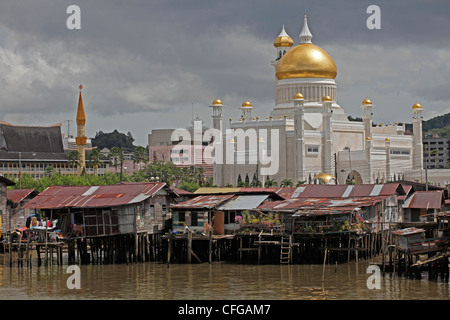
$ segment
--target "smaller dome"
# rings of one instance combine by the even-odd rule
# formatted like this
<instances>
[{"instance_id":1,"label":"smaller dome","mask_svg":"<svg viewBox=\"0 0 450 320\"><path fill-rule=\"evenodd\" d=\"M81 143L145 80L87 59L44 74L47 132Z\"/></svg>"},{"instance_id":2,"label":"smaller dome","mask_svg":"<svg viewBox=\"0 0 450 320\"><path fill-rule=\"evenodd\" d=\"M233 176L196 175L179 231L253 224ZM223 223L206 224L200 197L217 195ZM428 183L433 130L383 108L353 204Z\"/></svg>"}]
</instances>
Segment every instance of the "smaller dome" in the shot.
<instances>
[{"instance_id":1,"label":"smaller dome","mask_svg":"<svg viewBox=\"0 0 450 320\"><path fill-rule=\"evenodd\" d=\"M372 139L370 137L366 137L366 141L370 141Z\"/></svg>"},{"instance_id":2,"label":"smaller dome","mask_svg":"<svg viewBox=\"0 0 450 320\"><path fill-rule=\"evenodd\" d=\"M415 103L417 104L414 104L412 108L415 109L422 109L422 107L419 103Z\"/></svg>"},{"instance_id":3,"label":"smaller dome","mask_svg":"<svg viewBox=\"0 0 450 320\"><path fill-rule=\"evenodd\" d=\"M390 138L386 138L385 141L385 142L389 142L390 140Z\"/></svg>"},{"instance_id":4,"label":"smaller dome","mask_svg":"<svg viewBox=\"0 0 450 320\"><path fill-rule=\"evenodd\" d=\"M215 99L212 103L213 107L215 105L222 105L222 101L219 99Z\"/></svg>"},{"instance_id":5,"label":"smaller dome","mask_svg":"<svg viewBox=\"0 0 450 320\"><path fill-rule=\"evenodd\" d=\"M287 34L283 26L282 30L278 37L275 39L274 44L274 45L276 48L281 47L291 47L294 43L293 39Z\"/></svg>"},{"instance_id":6,"label":"smaller dome","mask_svg":"<svg viewBox=\"0 0 450 320\"><path fill-rule=\"evenodd\" d=\"M301 93L297 93L296 95L295 93L294 100L303 100L304 98L303 94Z\"/></svg>"},{"instance_id":7,"label":"smaller dome","mask_svg":"<svg viewBox=\"0 0 450 320\"><path fill-rule=\"evenodd\" d=\"M242 104L242 108L251 108L252 106L252 104L248 101L244 101Z\"/></svg>"},{"instance_id":8,"label":"smaller dome","mask_svg":"<svg viewBox=\"0 0 450 320\"><path fill-rule=\"evenodd\" d=\"M364 105L371 105L372 103L373 102L369 99L365 99L362 103Z\"/></svg>"},{"instance_id":9,"label":"smaller dome","mask_svg":"<svg viewBox=\"0 0 450 320\"><path fill-rule=\"evenodd\" d=\"M328 102L332 101L331 97L327 95L322 98L322 102Z\"/></svg>"},{"instance_id":10,"label":"smaller dome","mask_svg":"<svg viewBox=\"0 0 450 320\"><path fill-rule=\"evenodd\" d=\"M322 173L317 175L312 179L314 180L318 179L320 184L329 184L330 181L334 179L335 181L335 177L333 175L326 173Z\"/></svg>"}]
</instances>

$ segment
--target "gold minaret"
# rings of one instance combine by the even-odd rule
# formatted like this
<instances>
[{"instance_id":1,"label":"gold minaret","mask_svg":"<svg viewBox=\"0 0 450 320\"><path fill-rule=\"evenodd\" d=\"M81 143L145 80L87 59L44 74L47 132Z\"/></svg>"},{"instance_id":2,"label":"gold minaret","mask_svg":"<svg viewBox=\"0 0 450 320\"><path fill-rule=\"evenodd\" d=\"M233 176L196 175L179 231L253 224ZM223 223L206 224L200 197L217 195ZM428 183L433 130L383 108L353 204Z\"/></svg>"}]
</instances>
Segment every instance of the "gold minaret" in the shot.
<instances>
[{"instance_id":1,"label":"gold minaret","mask_svg":"<svg viewBox=\"0 0 450 320\"><path fill-rule=\"evenodd\" d=\"M79 87L80 90L78 107L76 119L77 127L77 134L76 141L77 149L80 155L80 160L77 167L77 172L79 176L85 167L85 151L87 139L85 135L85 126L86 120L84 108L82 98L81 91L83 88L82 84Z\"/></svg>"}]
</instances>

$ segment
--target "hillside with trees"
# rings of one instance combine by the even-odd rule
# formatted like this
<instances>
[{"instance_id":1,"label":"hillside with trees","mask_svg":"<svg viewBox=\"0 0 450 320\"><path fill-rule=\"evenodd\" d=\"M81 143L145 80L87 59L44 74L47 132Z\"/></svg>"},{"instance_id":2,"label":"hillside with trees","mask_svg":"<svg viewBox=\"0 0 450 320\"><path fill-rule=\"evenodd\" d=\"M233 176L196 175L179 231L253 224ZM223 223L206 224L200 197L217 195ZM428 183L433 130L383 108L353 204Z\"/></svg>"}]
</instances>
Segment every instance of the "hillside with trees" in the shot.
<instances>
[{"instance_id":1,"label":"hillside with trees","mask_svg":"<svg viewBox=\"0 0 450 320\"><path fill-rule=\"evenodd\" d=\"M117 130L112 131L114 132L107 133L100 131L96 133L95 137L91 139L93 147L97 147L99 149L107 148L111 150L112 148L116 147L124 149L133 150L135 146L133 143L135 140L130 132L126 134L118 132Z\"/></svg>"}]
</instances>

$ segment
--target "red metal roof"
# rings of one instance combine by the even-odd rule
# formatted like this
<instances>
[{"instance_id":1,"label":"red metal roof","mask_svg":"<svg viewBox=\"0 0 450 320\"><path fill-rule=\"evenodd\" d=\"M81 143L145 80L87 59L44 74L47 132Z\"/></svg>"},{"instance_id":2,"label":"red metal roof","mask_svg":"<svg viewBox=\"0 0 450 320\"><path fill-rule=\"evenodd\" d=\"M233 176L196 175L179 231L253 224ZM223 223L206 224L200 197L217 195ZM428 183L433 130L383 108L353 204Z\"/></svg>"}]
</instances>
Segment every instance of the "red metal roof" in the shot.
<instances>
[{"instance_id":1,"label":"red metal roof","mask_svg":"<svg viewBox=\"0 0 450 320\"><path fill-rule=\"evenodd\" d=\"M352 197L386 196L388 196L396 193L400 184L398 183L388 183L386 184L372 184L350 185L340 185L310 184L297 188L299 192L294 192L293 197L305 198L337 198L341 197L345 198Z\"/></svg>"},{"instance_id":2,"label":"red metal roof","mask_svg":"<svg viewBox=\"0 0 450 320\"><path fill-rule=\"evenodd\" d=\"M192 199L171 206L171 208L176 209L210 209L215 207L221 204L235 196L234 194L223 194L219 195L208 195L198 196Z\"/></svg>"},{"instance_id":3,"label":"red metal roof","mask_svg":"<svg viewBox=\"0 0 450 320\"><path fill-rule=\"evenodd\" d=\"M34 192L37 192L33 189L9 189L11 190L7 190L7 199L13 202L14 203L18 203L23 200L28 196Z\"/></svg>"},{"instance_id":4,"label":"red metal roof","mask_svg":"<svg viewBox=\"0 0 450 320\"><path fill-rule=\"evenodd\" d=\"M328 211L332 210L349 211L356 209L354 208L369 206L379 202L386 198L386 196L379 196L375 197L341 198L303 198L291 199L283 201L276 201L266 202L259 206L258 209L269 209L278 211L287 210L313 210Z\"/></svg>"},{"instance_id":5,"label":"red metal roof","mask_svg":"<svg viewBox=\"0 0 450 320\"><path fill-rule=\"evenodd\" d=\"M403 207L409 208L430 209L441 209L442 204L443 200L443 190L434 190L432 191L416 191L411 197L407 199Z\"/></svg>"},{"instance_id":6,"label":"red metal roof","mask_svg":"<svg viewBox=\"0 0 450 320\"><path fill-rule=\"evenodd\" d=\"M126 183L113 185L93 186L51 186L49 187L27 203L24 208L46 209L65 208L76 207L80 208L95 207L106 207L117 206L140 202L153 195L167 184L160 182L149 182L147 183Z\"/></svg>"}]
</instances>

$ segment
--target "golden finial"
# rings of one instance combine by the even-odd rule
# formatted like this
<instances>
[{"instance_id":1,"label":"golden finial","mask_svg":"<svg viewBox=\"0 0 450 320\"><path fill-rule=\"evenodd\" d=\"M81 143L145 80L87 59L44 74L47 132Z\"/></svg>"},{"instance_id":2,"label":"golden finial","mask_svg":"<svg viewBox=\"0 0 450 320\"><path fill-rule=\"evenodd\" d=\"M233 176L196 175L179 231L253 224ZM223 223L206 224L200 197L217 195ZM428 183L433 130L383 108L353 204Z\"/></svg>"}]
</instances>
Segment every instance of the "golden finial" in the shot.
<instances>
[{"instance_id":1,"label":"golden finial","mask_svg":"<svg viewBox=\"0 0 450 320\"><path fill-rule=\"evenodd\" d=\"M79 87L80 92L83 88L83 85L81 83L79 86Z\"/></svg>"}]
</instances>

